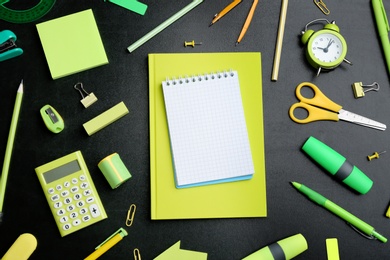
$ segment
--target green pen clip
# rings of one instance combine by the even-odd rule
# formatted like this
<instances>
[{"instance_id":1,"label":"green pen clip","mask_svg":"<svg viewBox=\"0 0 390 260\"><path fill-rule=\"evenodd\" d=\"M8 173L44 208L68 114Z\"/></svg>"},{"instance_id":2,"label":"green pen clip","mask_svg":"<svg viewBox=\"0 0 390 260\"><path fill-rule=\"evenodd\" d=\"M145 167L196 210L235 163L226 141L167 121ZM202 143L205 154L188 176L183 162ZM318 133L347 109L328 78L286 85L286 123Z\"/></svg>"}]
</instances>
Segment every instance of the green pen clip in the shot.
<instances>
[{"instance_id":1,"label":"green pen clip","mask_svg":"<svg viewBox=\"0 0 390 260\"><path fill-rule=\"evenodd\" d=\"M53 107L49 105L45 105L40 109L40 113L44 122L46 126L51 132L56 133L60 133L64 128L64 121L60 115Z\"/></svg>"},{"instance_id":2,"label":"green pen clip","mask_svg":"<svg viewBox=\"0 0 390 260\"><path fill-rule=\"evenodd\" d=\"M123 238L124 237L128 235L127 231L123 228L120 228L115 232L99 245L95 248L95 250L99 249L102 246L112 239L112 238L118 234Z\"/></svg>"}]
</instances>

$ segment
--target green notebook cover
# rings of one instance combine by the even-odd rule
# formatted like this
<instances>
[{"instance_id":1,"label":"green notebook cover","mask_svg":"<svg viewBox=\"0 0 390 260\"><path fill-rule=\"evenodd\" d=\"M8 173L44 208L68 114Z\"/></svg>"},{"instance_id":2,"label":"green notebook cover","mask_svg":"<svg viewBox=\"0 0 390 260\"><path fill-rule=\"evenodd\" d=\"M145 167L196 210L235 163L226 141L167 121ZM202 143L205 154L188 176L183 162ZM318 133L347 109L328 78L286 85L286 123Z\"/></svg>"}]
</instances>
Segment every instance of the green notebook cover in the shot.
<instances>
[{"instance_id":1,"label":"green notebook cover","mask_svg":"<svg viewBox=\"0 0 390 260\"><path fill-rule=\"evenodd\" d=\"M50 71L52 78L56 79L93 68L101 65L108 64L108 60L105 51L95 19L92 10L88 9L83 11L47 21L36 25L37 29Z\"/></svg>"},{"instance_id":2,"label":"green notebook cover","mask_svg":"<svg viewBox=\"0 0 390 260\"><path fill-rule=\"evenodd\" d=\"M150 112L150 149L151 181L151 218L155 220L172 219L221 218L266 217L267 213L266 190L266 179L264 149L262 89L261 53L202 53L180 54L149 54L149 90ZM162 82L168 78L216 72L230 69L238 71L243 105L255 171L251 180L195 187L183 189L176 189L175 184L167 122L162 87Z\"/></svg>"}]
</instances>

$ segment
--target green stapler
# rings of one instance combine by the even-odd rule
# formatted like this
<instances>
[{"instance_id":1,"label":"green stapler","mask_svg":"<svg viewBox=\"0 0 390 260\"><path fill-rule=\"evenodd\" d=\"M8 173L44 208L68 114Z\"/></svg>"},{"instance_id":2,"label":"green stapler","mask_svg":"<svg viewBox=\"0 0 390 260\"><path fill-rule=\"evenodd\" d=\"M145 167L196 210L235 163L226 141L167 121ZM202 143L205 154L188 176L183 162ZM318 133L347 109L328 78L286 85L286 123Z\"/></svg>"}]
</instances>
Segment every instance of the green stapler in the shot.
<instances>
[{"instance_id":1,"label":"green stapler","mask_svg":"<svg viewBox=\"0 0 390 260\"><path fill-rule=\"evenodd\" d=\"M0 32L0 61L2 61L19 56L23 53L22 49L17 47L15 42L17 38L15 34L12 31L8 30L4 30Z\"/></svg>"}]
</instances>

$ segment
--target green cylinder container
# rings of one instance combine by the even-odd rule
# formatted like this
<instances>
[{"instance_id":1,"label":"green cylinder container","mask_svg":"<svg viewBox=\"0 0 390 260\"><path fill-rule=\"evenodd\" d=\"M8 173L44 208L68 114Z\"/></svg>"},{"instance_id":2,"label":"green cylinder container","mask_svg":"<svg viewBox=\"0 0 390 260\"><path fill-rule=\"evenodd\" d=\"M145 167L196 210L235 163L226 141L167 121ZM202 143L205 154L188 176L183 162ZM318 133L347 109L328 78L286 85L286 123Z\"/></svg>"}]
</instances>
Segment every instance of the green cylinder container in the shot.
<instances>
[{"instance_id":1,"label":"green cylinder container","mask_svg":"<svg viewBox=\"0 0 390 260\"><path fill-rule=\"evenodd\" d=\"M118 187L123 183L132 177L130 173L117 153L112 153L114 154L109 155L99 162L98 166L107 180L110 185L112 189L114 189Z\"/></svg>"},{"instance_id":2,"label":"green cylinder container","mask_svg":"<svg viewBox=\"0 0 390 260\"><path fill-rule=\"evenodd\" d=\"M291 259L295 257L303 252L308 249L307 241L302 234L297 234L278 241L257 251L246 257L241 260L287 260Z\"/></svg>"},{"instance_id":3,"label":"green cylinder container","mask_svg":"<svg viewBox=\"0 0 390 260\"><path fill-rule=\"evenodd\" d=\"M361 194L366 194L371 188L374 182L368 177L358 168L347 161L345 157L344 157L334 150L325 144L314 137L310 136L307 140L302 147L303 152L304 151L313 159L320 165L329 172L332 176Z\"/></svg>"}]
</instances>

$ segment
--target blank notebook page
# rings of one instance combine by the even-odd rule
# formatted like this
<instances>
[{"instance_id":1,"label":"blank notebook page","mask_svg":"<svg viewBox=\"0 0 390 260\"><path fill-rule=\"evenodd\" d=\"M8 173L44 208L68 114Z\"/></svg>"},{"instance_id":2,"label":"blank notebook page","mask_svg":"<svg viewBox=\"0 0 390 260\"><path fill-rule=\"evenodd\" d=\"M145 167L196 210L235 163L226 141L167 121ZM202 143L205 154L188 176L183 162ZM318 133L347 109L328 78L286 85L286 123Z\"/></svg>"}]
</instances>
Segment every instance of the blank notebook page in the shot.
<instances>
[{"instance_id":1,"label":"blank notebook page","mask_svg":"<svg viewBox=\"0 0 390 260\"><path fill-rule=\"evenodd\" d=\"M222 73L218 73L175 80L170 80L162 82L172 154L176 183L176 187L186 187L251 178L254 170L247 129L244 114L237 71L231 71Z\"/></svg>"}]
</instances>

